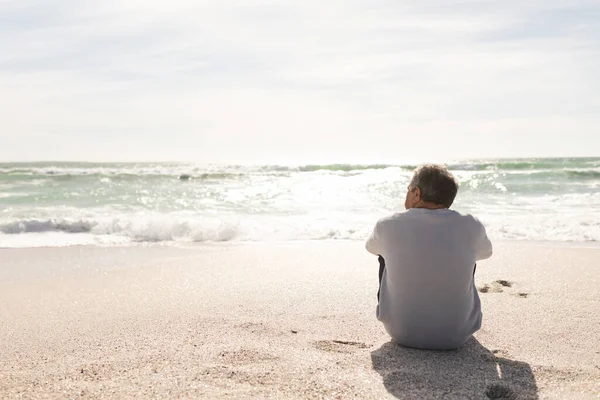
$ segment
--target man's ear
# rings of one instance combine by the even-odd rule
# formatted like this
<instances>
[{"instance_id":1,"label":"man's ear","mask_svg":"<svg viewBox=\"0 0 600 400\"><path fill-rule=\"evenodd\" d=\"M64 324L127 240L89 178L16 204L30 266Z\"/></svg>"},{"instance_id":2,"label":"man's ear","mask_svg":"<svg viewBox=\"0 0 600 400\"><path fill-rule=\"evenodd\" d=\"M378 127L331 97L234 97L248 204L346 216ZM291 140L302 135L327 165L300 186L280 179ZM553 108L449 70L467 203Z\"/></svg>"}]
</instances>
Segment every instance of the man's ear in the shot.
<instances>
[{"instance_id":1,"label":"man's ear","mask_svg":"<svg viewBox=\"0 0 600 400\"><path fill-rule=\"evenodd\" d=\"M415 198L416 202L419 202L421 199L421 191L420 187L417 186L415 189Z\"/></svg>"}]
</instances>

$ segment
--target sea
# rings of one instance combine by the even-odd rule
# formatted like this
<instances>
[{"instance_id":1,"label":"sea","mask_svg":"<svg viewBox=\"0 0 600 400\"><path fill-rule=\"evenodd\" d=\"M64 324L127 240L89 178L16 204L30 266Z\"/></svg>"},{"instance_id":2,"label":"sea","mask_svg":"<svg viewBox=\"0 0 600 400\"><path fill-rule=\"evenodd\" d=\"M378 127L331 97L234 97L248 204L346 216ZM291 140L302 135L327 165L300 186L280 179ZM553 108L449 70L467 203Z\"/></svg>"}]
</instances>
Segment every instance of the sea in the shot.
<instances>
[{"instance_id":1,"label":"sea","mask_svg":"<svg viewBox=\"0 0 600 400\"><path fill-rule=\"evenodd\" d=\"M317 240L365 240L378 218L403 210L406 189L416 165L409 163L385 164L262 165L209 165L185 163L89 163L41 162L0 164L0 247L48 247L91 244L105 246L147 243L175 244ZM528 159L499 159L451 161L446 164L460 182L459 193L452 208L460 212L474 214L484 223L491 240L513 240L591 243L600 241L600 158L532 158Z\"/></svg>"}]
</instances>

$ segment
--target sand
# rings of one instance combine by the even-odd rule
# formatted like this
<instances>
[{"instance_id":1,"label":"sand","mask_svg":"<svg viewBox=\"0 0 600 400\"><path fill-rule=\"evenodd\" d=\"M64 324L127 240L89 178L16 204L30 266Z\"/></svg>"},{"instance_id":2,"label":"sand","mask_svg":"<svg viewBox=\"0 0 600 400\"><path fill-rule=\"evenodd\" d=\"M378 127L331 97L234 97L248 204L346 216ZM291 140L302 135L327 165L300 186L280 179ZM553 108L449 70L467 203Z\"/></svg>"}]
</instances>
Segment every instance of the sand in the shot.
<instances>
[{"instance_id":1,"label":"sand","mask_svg":"<svg viewBox=\"0 0 600 400\"><path fill-rule=\"evenodd\" d=\"M476 399L499 398L524 399L600 399L600 248L519 242L497 243L494 257L478 265L476 280L480 288L484 315L483 327L462 350L446 352L421 351L394 346L375 317L378 262L363 250L361 242L313 242L200 245L188 248L149 246L115 248L87 247L0 250L0 398L325 398Z\"/></svg>"}]
</instances>

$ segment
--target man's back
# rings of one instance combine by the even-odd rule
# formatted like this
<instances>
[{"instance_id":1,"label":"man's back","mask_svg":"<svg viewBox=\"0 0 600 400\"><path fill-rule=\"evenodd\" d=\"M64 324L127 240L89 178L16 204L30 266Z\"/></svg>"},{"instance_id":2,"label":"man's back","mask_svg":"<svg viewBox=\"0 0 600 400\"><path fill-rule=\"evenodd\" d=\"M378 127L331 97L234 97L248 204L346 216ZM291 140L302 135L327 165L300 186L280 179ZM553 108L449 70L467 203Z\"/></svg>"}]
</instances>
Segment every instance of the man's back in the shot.
<instances>
[{"instance_id":1,"label":"man's back","mask_svg":"<svg viewBox=\"0 0 600 400\"><path fill-rule=\"evenodd\" d=\"M385 260L386 267L381 282L381 295L376 315L393 339L400 344L412 347L434 349L448 349L460 347L481 325L480 301L474 284L473 275L476 261L491 257L492 247L482 224L475 218L469 215L462 215L446 208L438 209L412 208L404 212L379 220L366 248L372 253L381 255Z\"/></svg>"}]
</instances>

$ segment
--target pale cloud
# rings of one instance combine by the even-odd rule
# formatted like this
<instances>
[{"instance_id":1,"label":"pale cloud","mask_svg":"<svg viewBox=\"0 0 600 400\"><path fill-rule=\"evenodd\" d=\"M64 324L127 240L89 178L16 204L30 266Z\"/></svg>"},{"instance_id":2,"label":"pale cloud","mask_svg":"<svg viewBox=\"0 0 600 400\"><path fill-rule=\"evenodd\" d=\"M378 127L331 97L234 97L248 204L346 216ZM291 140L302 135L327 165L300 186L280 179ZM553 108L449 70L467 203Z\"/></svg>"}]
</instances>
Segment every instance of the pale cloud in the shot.
<instances>
[{"instance_id":1,"label":"pale cloud","mask_svg":"<svg viewBox=\"0 0 600 400\"><path fill-rule=\"evenodd\" d=\"M17 0L0 2L0 76L1 138L0 159L181 160L239 162L277 162L308 159L320 160L489 157L494 156L597 155L600 148L600 86L596 71L600 69L600 5L590 1L429 1L286 1L106 1L100 2L65 0L55 2Z\"/></svg>"}]
</instances>

